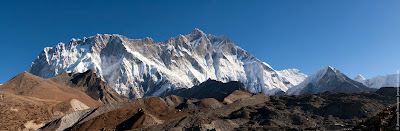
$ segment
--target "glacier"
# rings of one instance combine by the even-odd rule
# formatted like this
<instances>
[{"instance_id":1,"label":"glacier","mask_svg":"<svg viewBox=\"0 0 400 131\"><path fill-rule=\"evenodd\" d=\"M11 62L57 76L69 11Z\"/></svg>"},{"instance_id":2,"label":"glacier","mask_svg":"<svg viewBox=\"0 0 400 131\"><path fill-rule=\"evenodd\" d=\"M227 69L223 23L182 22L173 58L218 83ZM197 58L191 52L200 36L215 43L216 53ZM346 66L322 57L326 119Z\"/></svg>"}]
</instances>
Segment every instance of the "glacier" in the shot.
<instances>
[{"instance_id":1,"label":"glacier","mask_svg":"<svg viewBox=\"0 0 400 131\"><path fill-rule=\"evenodd\" d=\"M170 90L182 88L189 88L207 80L212 79L224 82L235 81L239 81L245 84L249 91L254 93L261 92L272 95L280 91L285 91L303 81L308 76L295 69L290 69L278 71L274 70L269 64L261 61L243 49L237 46L226 36L217 36L206 34L202 31L198 29L194 29L190 34L173 37L163 42L157 43L150 38L138 39L130 39L124 36L116 34L111 35L107 34L97 34L96 36L86 37L79 39L72 39L68 44L60 43L53 47L46 47L39 55L27 71L33 74L45 78L55 77L65 72L72 72L81 73L91 69L102 79L120 94L133 98L139 98L145 96L158 96Z\"/></svg>"}]
</instances>

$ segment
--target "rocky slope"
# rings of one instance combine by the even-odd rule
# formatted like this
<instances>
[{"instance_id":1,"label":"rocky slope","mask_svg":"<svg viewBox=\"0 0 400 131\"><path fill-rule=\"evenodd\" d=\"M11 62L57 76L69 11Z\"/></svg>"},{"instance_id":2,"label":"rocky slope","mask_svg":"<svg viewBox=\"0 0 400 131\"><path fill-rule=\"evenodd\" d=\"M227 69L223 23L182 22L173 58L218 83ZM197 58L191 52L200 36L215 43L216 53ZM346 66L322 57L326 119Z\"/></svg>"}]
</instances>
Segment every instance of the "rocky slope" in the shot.
<instances>
[{"instance_id":1,"label":"rocky slope","mask_svg":"<svg viewBox=\"0 0 400 131\"><path fill-rule=\"evenodd\" d=\"M86 93L88 95L95 100L96 100L103 103L104 104L114 103L126 101L129 99L125 97L120 95L110 87L106 83L96 76L96 74L91 70L87 70L86 72L82 73L68 73L64 72L64 73L56 77L52 78L49 79L58 83L62 83L79 90Z\"/></svg>"},{"instance_id":2,"label":"rocky slope","mask_svg":"<svg viewBox=\"0 0 400 131\"><path fill-rule=\"evenodd\" d=\"M251 94L245 91L235 90L224 98L224 103L214 98L192 99L171 95L163 98L157 97L147 97L130 100L129 102L107 104L94 109L73 112L47 124L41 130L131 130L291 130L338 130L351 129L357 124L375 115L387 106L392 103L392 96L383 96L373 92L351 93L335 93L329 92L323 93L292 96L268 96L262 93L255 94ZM203 90L210 90L203 83L202 86L192 88L201 92ZM237 89L240 85L240 83L225 87L228 88ZM219 83L214 81L208 81L207 83ZM212 92L209 96L203 97L214 97ZM218 87L213 84L209 84L209 86Z\"/></svg>"},{"instance_id":3,"label":"rocky slope","mask_svg":"<svg viewBox=\"0 0 400 131\"><path fill-rule=\"evenodd\" d=\"M46 124L46 123L56 119L66 114L76 111L80 111L98 107L104 103L107 104L127 101L128 98L118 95L112 88L108 87L106 83L102 81L91 71L86 71L88 72L75 74L71 73L65 73L54 78L46 79L33 75L27 72L24 72L16 76L6 83L0 86L0 130L36 130Z\"/></svg>"},{"instance_id":4,"label":"rocky slope","mask_svg":"<svg viewBox=\"0 0 400 131\"><path fill-rule=\"evenodd\" d=\"M0 92L0 130L35 130L43 126L48 122L54 119L63 115L62 113L57 113L55 110L53 113L50 107L56 104L56 102L29 97L16 95L1 91Z\"/></svg>"},{"instance_id":5,"label":"rocky slope","mask_svg":"<svg viewBox=\"0 0 400 131\"><path fill-rule=\"evenodd\" d=\"M48 47L43 50L32 64L28 72L44 78L48 78L57 76L64 72L84 72L90 68L101 78L119 93L132 98L139 98L145 96L157 96L170 89L189 88L200 83L205 81L210 78L216 80L225 82L232 81L239 81L243 83L250 92L263 92L267 94L274 94L280 91L286 91L291 87L302 81L307 76L295 69L276 71L268 64L259 60L244 50L237 46L227 36L219 36L207 35L200 30L196 29L188 35L180 35L161 43L154 42L151 38L139 39L130 39L120 35L98 35L87 38L79 39L72 39L69 44L60 43L54 47Z\"/></svg>"},{"instance_id":6,"label":"rocky slope","mask_svg":"<svg viewBox=\"0 0 400 131\"><path fill-rule=\"evenodd\" d=\"M79 89L72 88L64 84L55 82L51 80L42 78L31 74L27 72L23 72L12 79L0 87L0 91L6 92L11 94L42 99L58 102L66 101L67 100L76 99L90 107L96 107L102 104L101 103L93 99L85 93L78 90Z\"/></svg>"},{"instance_id":7,"label":"rocky slope","mask_svg":"<svg viewBox=\"0 0 400 131\"><path fill-rule=\"evenodd\" d=\"M383 111L382 111L377 114L377 115L370 118L366 120L361 123L357 124L358 125L354 127L353 130L370 131L396 131L396 125L397 121L396 116L397 105L395 104L387 106Z\"/></svg>"},{"instance_id":8,"label":"rocky slope","mask_svg":"<svg viewBox=\"0 0 400 131\"><path fill-rule=\"evenodd\" d=\"M335 92L350 93L366 91L375 91L376 89L369 88L364 85L349 78L338 70L338 69L331 67L326 67L321 69L316 73L308 77L302 82L298 85L291 88L287 91L287 94L291 95L312 94L320 93L328 91Z\"/></svg>"},{"instance_id":9,"label":"rocky slope","mask_svg":"<svg viewBox=\"0 0 400 131\"><path fill-rule=\"evenodd\" d=\"M38 77L26 72L24 72L15 77L0 87L0 130L36 130L46 123L59 117L68 112L72 112L78 110L87 109L99 106L101 103L94 100L84 93L65 85L54 82L50 80Z\"/></svg>"},{"instance_id":10,"label":"rocky slope","mask_svg":"<svg viewBox=\"0 0 400 131\"><path fill-rule=\"evenodd\" d=\"M355 125L382 110L389 102L386 101L387 97L382 96L372 93L349 94L333 93L321 93L323 94L294 96L273 96L267 97L261 94L256 95L233 102L217 109L200 112L192 115L157 125L147 127L140 130L168 130L172 129L209 130L290 130L339 130L350 129Z\"/></svg>"}]
</instances>

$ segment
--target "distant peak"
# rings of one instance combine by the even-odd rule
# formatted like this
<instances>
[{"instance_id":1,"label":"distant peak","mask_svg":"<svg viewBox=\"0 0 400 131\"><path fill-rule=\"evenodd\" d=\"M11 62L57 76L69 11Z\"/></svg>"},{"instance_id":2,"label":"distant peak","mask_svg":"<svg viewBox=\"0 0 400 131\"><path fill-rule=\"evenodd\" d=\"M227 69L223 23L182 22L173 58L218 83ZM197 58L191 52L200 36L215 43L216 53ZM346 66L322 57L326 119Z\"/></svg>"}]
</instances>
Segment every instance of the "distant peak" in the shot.
<instances>
[{"instance_id":1,"label":"distant peak","mask_svg":"<svg viewBox=\"0 0 400 131\"><path fill-rule=\"evenodd\" d=\"M112 36L118 37L122 37L122 35L118 34L112 34Z\"/></svg>"},{"instance_id":2,"label":"distant peak","mask_svg":"<svg viewBox=\"0 0 400 131\"><path fill-rule=\"evenodd\" d=\"M336 72L337 70L338 69L331 66L327 66L329 67L325 67L320 70L331 71Z\"/></svg>"},{"instance_id":3,"label":"distant peak","mask_svg":"<svg viewBox=\"0 0 400 131\"><path fill-rule=\"evenodd\" d=\"M336 73L334 74L339 73L341 72L337 71L339 70L330 66L322 68L319 70L318 71L318 72L313 75L320 76L322 76L330 72L332 73Z\"/></svg>"},{"instance_id":4,"label":"distant peak","mask_svg":"<svg viewBox=\"0 0 400 131\"><path fill-rule=\"evenodd\" d=\"M204 34L205 36L205 33L199 29L197 28L196 28L189 34L192 35L203 35Z\"/></svg>"},{"instance_id":5,"label":"distant peak","mask_svg":"<svg viewBox=\"0 0 400 131\"><path fill-rule=\"evenodd\" d=\"M194 32L196 31L199 32L204 32L202 31L198 28L196 28L192 31Z\"/></svg>"},{"instance_id":6,"label":"distant peak","mask_svg":"<svg viewBox=\"0 0 400 131\"><path fill-rule=\"evenodd\" d=\"M359 74L353 79L357 81L362 81L367 80L360 74Z\"/></svg>"},{"instance_id":7,"label":"distant peak","mask_svg":"<svg viewBox=\"0 0 400 131\"><path fill-rule=\"evenodd\" d=\"M224 39L226 42L233 43L231 39L230 41L230 38L225 35L221 35L223 36L218 37Z\"/></svg>"},{"instance_id":8,"label":"distant peak","mask_svg":"<svg viewBox=\"0 0 400 131\"><path fill-rule=\"evenodd\" d=\"M72 38L70 41L78 41L79 39Z\"/></svg>"},{"instance_id":9,"label":"distant peak","mask_svg":"<svg viewBox=\"0 0 400 131\"><path fill-rule=\"evenodd\" d=\"M147 43L155 43L153 39L149 37L147 37L143 39L141 40Z\"/></svg>"}]
</instances>

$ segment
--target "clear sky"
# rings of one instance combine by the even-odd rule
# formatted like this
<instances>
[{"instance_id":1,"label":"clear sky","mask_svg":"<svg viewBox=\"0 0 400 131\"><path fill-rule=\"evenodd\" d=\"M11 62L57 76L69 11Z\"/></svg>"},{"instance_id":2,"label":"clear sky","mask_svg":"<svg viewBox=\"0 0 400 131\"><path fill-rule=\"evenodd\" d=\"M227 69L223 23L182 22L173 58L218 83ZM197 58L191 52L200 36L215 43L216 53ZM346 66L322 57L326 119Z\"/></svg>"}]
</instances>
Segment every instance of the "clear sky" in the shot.
<instances>
[{"instance_id":1,"label":"clear sky","mask_svg":"<svg viewBox=\"0 0 400 131\"><path fill-rule=\"evenodd\" d=\"M85 36L92 36L98 34L120 34L132 38L152 37L158 43L180 34L188 34L196 27L208 34L218 35L227 35L236 44L270 65L277 70L289 68L296 68L308 75L315 73L319 68L330 66L336 67L351 78L361 74L368 78L379 75L394 74L400 67L399 55L400 43L400 0L291 0L229 1L211 0L154 1L148 0L144 1L72 1L56 2L52 0L39 2L25 1L0 1L0 83L4 83L21 72L27 70L44 47L53 46L60 42L68 43L71 38L81 38Z\"/></svg>"}]
</instances>

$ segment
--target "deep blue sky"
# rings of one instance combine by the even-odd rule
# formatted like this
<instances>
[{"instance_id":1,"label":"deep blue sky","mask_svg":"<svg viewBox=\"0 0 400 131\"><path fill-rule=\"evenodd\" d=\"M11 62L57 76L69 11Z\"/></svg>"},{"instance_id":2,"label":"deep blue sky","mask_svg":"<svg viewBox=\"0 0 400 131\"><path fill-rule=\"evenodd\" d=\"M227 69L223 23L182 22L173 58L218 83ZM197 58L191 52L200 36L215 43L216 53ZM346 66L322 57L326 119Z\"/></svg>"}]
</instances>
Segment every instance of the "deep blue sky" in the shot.
<instances>
[{"instance_id":1,"label":"deep blue sky","mask_svg":"<svg viewBox=\"0 0 400 131\"><path fill-rule=\"evenodd\" d=\"M4 83L16 75L28 69L37 56L45 47L54 46L60 42L68 43L71 38L81 38L85 36L92 36L98 34L120 34L132 38L152 37L155 41L160 42L164 41L171 37L181 34L188 34L196 27L208 34L221 35L226 35L238 45L249 52L278 70L289 68L297 68L308 75L315 73L318 69L329 65L338 68L344 73L353 79L359 73L368 78L378 75L393 74L400 68L399 54L400 44L400 0L272 0L250 1L219 1L215 0L207 1L195 1L189 0L161 2L155 1L75 1L55 2L50 0L37 3L28 1L0 1L0 83Z\"/></svg>"}]
</instances>

